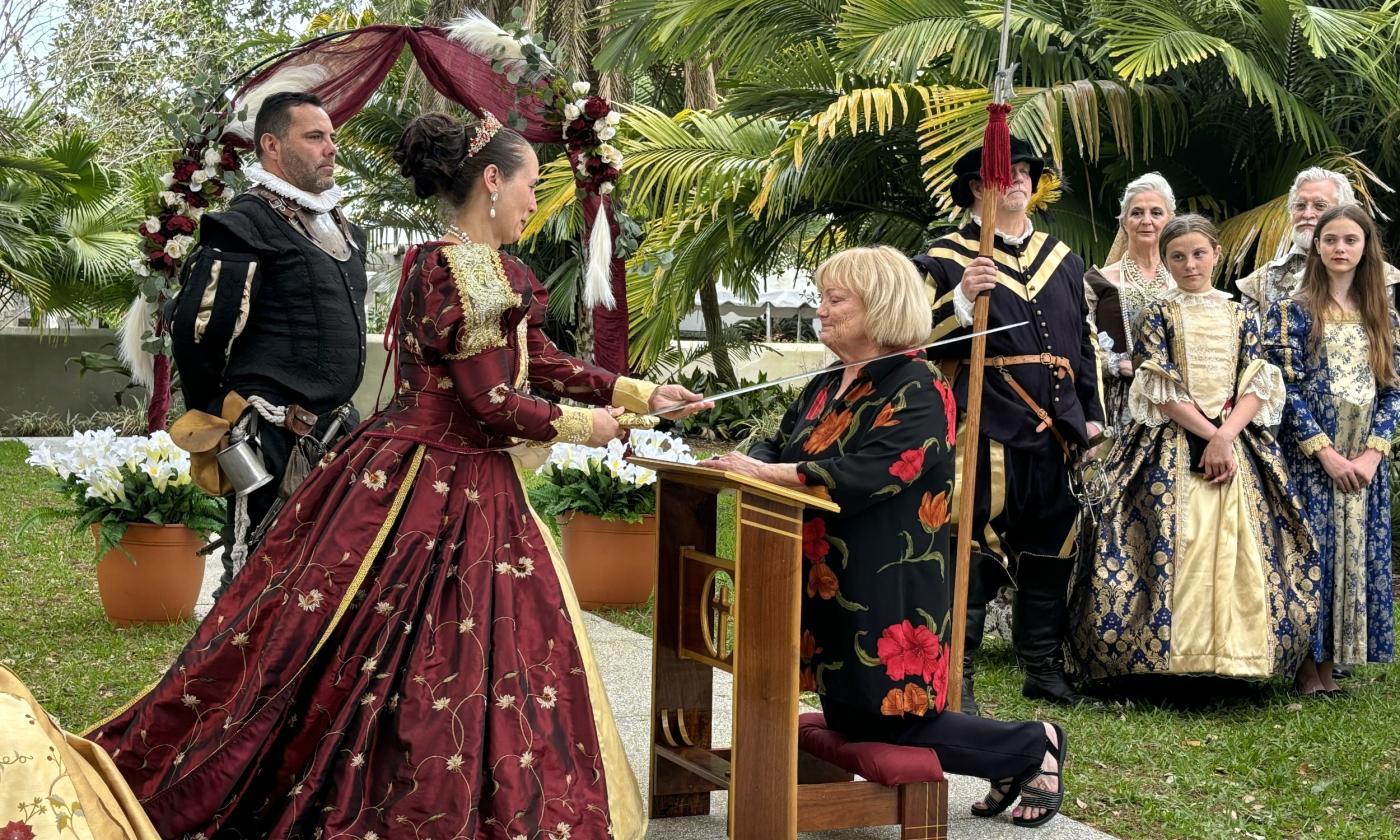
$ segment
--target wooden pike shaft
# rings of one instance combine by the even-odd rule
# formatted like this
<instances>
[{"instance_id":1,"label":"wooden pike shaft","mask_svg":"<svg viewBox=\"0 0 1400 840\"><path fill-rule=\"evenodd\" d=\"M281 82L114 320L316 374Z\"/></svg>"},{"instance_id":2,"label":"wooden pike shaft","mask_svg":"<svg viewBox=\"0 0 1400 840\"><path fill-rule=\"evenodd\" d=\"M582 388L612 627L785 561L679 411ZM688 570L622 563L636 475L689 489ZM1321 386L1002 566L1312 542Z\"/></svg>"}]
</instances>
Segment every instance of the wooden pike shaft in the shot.
<instances>
[{"instance_id":1,"label":"wooden pike shaft","mask_svg":"<svg viewBox=\"0 0 1400 840\"><path fill-rule=\"evenodd\" d=\"M960 442L963 457L961 473L956 479L958 491L958 520L953 592L951 639L947 708L956 711L962 709L962 684L970 571L973 512L977 480L977 472L986 351L986 335L979 334L988 326L989 293L984 292L975 299L972 329L974 333L969 364L964 433ZM993 256L997 214L1001 196L996 190L988 189L983 192L982 219L978 256Z\"/></svg>"}]
</instances>

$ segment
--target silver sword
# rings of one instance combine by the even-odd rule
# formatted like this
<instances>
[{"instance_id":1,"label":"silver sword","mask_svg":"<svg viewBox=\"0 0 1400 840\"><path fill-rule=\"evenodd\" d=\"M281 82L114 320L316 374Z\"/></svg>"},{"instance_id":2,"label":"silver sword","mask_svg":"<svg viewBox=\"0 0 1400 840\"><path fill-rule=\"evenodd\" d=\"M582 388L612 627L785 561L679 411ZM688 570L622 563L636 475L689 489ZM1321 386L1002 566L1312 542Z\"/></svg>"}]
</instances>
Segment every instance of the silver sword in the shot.
<instances>
[{"instance_id":1,"label":"silver sword","mask_svg":"<svg viewBox=\"0 0 1400 840\"><path fill-rule=\"evenodd\" d=\"M935 342L892 352L868 359L851 362L790 375L774 380L748 385L696 400L714 403L735 396L810 378L816 376L903 355L920 350L967 340L980 335L987 335L1028 325L1030 320L1023 321L988 329L981 332L942 340ZM656 417L691 404L691 402L680 402L641 414L642 417Z\"/></svg>"}]
</instances>

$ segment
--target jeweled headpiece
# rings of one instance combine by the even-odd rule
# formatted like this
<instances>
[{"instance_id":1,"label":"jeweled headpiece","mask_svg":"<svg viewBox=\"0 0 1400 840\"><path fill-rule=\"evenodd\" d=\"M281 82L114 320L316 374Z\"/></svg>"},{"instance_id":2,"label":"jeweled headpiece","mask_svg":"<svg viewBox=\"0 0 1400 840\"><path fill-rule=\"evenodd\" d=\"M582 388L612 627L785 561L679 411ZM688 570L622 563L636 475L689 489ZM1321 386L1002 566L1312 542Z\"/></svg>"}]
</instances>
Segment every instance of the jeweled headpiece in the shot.
<instances>
[{"instance_id":1,"label":"jeweled headpiece","mask_svg":"<svg viewBox=\"0 0 1400 840\"><path fill-rule=\"evenodd\" d=\"M469 158L474 156L489 143L502 126L496 117L489 111L484 110L476 131L467 148L465 157Z\"/></svg>"}]
</instances>

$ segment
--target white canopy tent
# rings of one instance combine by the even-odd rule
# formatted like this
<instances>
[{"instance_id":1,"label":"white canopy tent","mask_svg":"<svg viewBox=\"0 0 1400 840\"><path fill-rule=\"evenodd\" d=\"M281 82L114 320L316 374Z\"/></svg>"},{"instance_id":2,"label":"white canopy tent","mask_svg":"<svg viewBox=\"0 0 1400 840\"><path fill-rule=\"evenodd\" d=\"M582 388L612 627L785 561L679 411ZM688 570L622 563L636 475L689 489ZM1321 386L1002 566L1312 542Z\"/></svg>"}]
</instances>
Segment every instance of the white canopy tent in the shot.
<instances>
[{"instance_id":1,"label":"white canopy tent","mask_svg":"<svg viewBox=\"0 0 1400 840\"><path fill-rule=\"evenodd\" d=\"M721 286L718 291L721 318L727 324L758 317L765 319L765 341L772 341L773 321L791 317L797 318L800 326L804 315L810 321L814 321L818 299L817 291L808 272L795 269L788 269L782 272L760 278L757 299L750 301ZM704 327L698 295L692 309L680 323L681 332L702 332Z\"/></svg>"}]
</instances>

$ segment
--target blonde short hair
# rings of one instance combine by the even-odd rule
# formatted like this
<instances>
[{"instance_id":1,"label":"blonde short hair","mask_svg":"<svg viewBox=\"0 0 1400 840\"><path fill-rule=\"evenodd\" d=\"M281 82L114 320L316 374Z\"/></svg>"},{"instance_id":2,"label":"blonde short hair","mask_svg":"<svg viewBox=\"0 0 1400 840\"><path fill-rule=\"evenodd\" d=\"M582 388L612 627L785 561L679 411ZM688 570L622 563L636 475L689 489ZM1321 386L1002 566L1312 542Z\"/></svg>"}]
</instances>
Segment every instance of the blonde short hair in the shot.
<instances>
[{"instance_id":1,"label":"blonde short hair","mask_svg":"<svg viewBox=\"0 0 1400 840\"><path fill-rule=\"evenodd\" d=\"M817 268L813 280L819 292L832 287L848 290L859 297L866 307L866 333L871 341L880 346L900 349L914 347L927 342L932 330L932 315L921 277L911 260L901 252L889 246L855 247L832 255Z\"/></svg>"}]
</instances>

